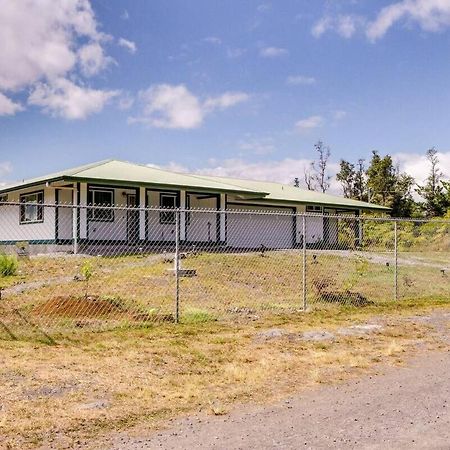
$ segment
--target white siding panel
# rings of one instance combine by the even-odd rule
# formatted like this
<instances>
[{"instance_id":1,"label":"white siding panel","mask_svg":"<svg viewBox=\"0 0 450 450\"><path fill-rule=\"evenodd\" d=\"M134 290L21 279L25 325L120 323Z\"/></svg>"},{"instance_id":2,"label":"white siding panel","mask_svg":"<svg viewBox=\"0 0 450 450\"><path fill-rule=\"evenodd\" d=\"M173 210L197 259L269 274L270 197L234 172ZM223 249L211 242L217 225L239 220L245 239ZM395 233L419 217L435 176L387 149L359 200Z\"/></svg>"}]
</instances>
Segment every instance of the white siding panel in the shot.
<instances>
[{"instance_id":1,"label":"white siding panel","mask_svg":"<svg viewBox=\"0 0 450 450\"><path fill-rule=\"evenodd\" d=\"M194 211L188 214L190 215L187 226L187 240L199 242L215 242L217 239L217 227L218 213L212 212ZM190 194L189 199L189 207L195 209L217 209L217 198L199 198L194 194Z\"/></svg>"},{"instance_id":2,"label":"white siding panel","mask_svg":"<svg viewBox=\"0 0 450 450\"><path fill-rule=\"evenodd\" d=\"M37 223L20 224L20 206L12 205L0 205L0 241L36 241L40 240L51 241L55 239L55 207L44 207L43 216L43 222ZM44 203L54 204L55 198L54 189L43 186L36 187L13 192L8 194L8 201L15 202L20 202L20 194L40 191L44 190Z\"/></svg>"},{"instance_id":3,"label":"white siding panel","mask_svg":"<svg viewBox=\"0 0 450 450\"><path fill-rule=\"evenodd\" d=\"M323 236L324 238L323 231L324 227L323 226L323 217L312 217L308 216L306 219L306 242L307 244L320 242L323 241Z\"/></svg>"},{"instance_id":4,"label":"white siding panel","mask_svg":"<svg viewBox=\"0 0 450 450\"><path fill-rule=\"evenodd\" d=\"M252 210L285 213L280 215L274 214L229 213L227 215L227 244L233 247L242 248L258 248L262 245L268 248L293 248L293 215L285 215L289 210L272 207L239 205L230 205L228 209L237 210Z\"/></svg>"},{"instance_id":5,"label":"white siding panel","mask_svg":"<svg viewBox=\"0 0 450 450\"><path fill-rule=\"evenodd\" d=\"M72 239L73 223L73 210L69 207L62 207L58 207L58 228L57 226L58 234L57 239ZM68 205L72 204L73 192L72 190L62 190L62 189L58 191L58 202L64 205Z\"/></svg>"},{"instance_id":6,"label":"white siding panel","mask_svg":"<svg viewBox=\"0 0 450 450\"><path fill-rule=\"evenodd\" d=\"M151 209L148 213L148 217L147 221L148 225L148 240L153 241L175 241L175 224L171 223L161 223L160 217L161 219L160 211L151 211ZM147 191L148 201L148 205L151 207L160 207L160 191Z\"/></svg>"}]
</instances>

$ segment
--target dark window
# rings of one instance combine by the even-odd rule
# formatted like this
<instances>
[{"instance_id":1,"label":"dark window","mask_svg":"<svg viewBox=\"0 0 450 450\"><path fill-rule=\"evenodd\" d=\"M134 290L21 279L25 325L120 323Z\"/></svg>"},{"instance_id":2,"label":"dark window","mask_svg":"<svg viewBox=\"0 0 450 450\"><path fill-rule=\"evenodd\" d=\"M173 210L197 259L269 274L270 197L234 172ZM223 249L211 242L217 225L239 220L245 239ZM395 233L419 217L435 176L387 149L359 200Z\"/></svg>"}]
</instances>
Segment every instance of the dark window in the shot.
<instances>
[{"instance_id":1,"label":"dark window","mask_svg":"<svg viewBox=\"0 0 450 450\"><path fill-rule=\"evenodd\" d=\"M43 205L44 195L43 191L33 193L20 195L20 202L23 203L20 207L20 224L32 223L36 223L43 222L44 216L44 210Z\"/></svg>"},{"instance_id":2,"label":"dark window","mask_svg":"<svg viewBox=\"0 0 450 450\"><path fill-rule=\"evenodd\" d=\"M97 189L93 190L90 190L90 202L93 206L112 207L114 203L114 191L110 190ZM93 208L89 208L88 212L88 216L91 221L108 222L114 222L114 210L111 208Z\"/></svg>"},{"instance_id":3,"label":"dark window","mask_svg":"<svg viewBox=\"0 0 450 450\"><path fill-rule=\"evenodd\" d=\"M0 195L0 203L5 202L9 201L8 200L8 196L7 194L4 194Z\"/></svg>"},{"instance_id":4,"label":"dark window","mask_svg":"<svg viewBox=\"0 0 450 450\"><path fill-rule=\"evenodd\" d=\"M317 205L307 205L306 208L306 212L311 212L318 213L322 212L322 207Z\"/></svg>"},{"instance_id":5,"label":"dark window","mask_svg":"<svg viewBox=\"0 0 450 450\"><path fill-rule=\"evenodd\" d=\"M160 207L165 208L175 209L177 206L177 198L176 194L160 194ZM160 211L160 224L175 224L175 211Z\"/></svg>"}]
</instances>

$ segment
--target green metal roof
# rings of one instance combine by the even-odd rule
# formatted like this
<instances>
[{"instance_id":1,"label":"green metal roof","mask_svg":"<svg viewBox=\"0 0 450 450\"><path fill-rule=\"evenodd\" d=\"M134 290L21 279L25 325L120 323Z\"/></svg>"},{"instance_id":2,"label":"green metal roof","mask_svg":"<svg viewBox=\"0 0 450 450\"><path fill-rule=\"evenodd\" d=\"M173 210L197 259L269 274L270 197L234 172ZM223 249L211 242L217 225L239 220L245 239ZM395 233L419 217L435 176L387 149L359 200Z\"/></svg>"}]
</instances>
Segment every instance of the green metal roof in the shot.
<instances>
[{"instance_id":1,"label":"green metal roof","mask_svg":"<svg viewBox=\"0 0 450 450\"><path fill-rule=\"evenodd\" d=\"M208 180L214 180L229 183L244 188L255 191L263 192L267 192L268 194L260 198L266 201L274 200L292 203L313 204L320 204L332 207L345 207L361 209L380 210L389 210L389 208L374 204L346 198L334 195L326 194L319 192L307 190L288 185L272 182L247 180L224 177L201 176ZM252 197L256 200L258 197Z\"/></svg>"},{"instance_id":2,"label":"green metal roof","mask_svg":"<svg viewBox=\"0 0 450 450\"><path fill-rule=\"evenodd\" d=\"M66 170L3 187L0 192L8 192L52 181L85 181L95 183L110 183L114 185L141 185L158 186L168 188L184 188L205 191L232 193L246 199L291 203L310 204L319 204L333 207L388 211L389 208L378 205L302 189L296 187L273 182L245 180L225 177L208 176L178 173L152 167L116 160L107 160Z\"/></svg>"},{"instance_id":3,"label":"green metal roof","mask_svg":"<svg viewBox=\"0 0 450 450\"><path fill-rule=\"evenodd\" d=\"M68 182L73 181L84 181L102 183L108 182L123 185L151 185L162 186L168 188L183 188L223 192L246 194L255 194L254 190L218 181L209 180L191 175L173 172L152 167L133 163L115 160L107 160L66 170L14 184L0 189L0 193L19 189L47 182L63 180Z\"/></svg>"}]
</instances>

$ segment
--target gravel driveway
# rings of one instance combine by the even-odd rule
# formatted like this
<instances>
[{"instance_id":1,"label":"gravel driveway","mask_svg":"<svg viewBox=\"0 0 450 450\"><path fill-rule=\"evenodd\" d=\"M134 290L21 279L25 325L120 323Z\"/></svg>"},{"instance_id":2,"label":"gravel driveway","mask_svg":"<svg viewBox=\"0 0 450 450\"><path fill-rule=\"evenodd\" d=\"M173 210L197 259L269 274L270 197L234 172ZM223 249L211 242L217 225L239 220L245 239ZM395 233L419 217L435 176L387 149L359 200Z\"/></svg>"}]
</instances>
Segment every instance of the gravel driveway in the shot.
<instances>
[{"instance_id":1,"label":"gravel driveway","mask_svg":"<svg viewBox=\"0 0 450 450\"><path fill-rule=\"evenodd\" d=\"M403 448L450 449L450 350L437 353L431 353L411 361L406 367L394 367L385 369L380 373L333 386L325 386L291 398L272 406L237 409L229 415L220 417L194 416L174 421L169 429L159 433L139 438L120 437L111 448L115 450L156 449L276 449L360 448L369 449Z\"/></svg>"}]
</instances>

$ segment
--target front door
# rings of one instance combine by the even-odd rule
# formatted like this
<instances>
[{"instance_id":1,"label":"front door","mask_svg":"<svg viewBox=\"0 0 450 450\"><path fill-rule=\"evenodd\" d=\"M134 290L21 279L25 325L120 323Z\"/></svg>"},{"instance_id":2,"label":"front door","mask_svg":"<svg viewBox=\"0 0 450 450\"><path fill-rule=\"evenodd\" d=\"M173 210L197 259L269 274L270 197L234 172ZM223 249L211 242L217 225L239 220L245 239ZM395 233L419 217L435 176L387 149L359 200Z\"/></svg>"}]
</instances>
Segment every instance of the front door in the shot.
<instances>
[{"instance_id":1,"label":"front door","mask_svg":"<svg viewBox=\"0 0 450 450\"><path fill-rule=\"evenodd\" d=\"M127 238L129 243L138 243L139 239L139 211L140 210L136 209L137 205L137 199L136 194L127 194L127 205L130 209L127 210Z\"/></svg>"}]
</instances>

